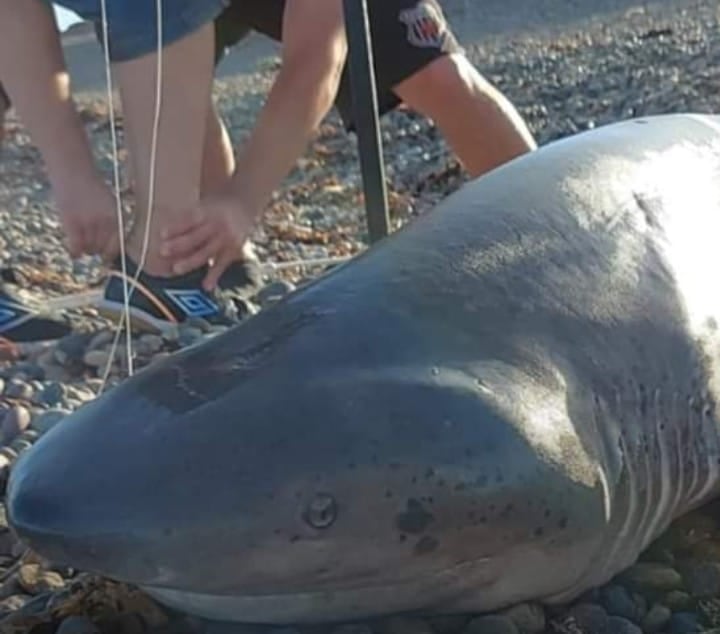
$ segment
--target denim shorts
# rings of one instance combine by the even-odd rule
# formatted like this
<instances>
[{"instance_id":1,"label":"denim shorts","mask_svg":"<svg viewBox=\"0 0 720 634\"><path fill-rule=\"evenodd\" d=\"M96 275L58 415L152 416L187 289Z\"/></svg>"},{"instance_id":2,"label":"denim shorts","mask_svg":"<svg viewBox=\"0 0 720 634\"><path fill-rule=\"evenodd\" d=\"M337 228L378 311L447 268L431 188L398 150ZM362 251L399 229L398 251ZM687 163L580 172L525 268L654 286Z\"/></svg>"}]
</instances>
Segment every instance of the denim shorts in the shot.
<instances>
[{"instance_id":1,"label":"denim shorts","mask_svg":"<svg viewBox=\"0 0 720 634\"><path fill-rule=\"evenodd\" d=\"M153 0L106 0L109 51L111 62L121 62L130 60L156 51L158 46L157 2ZM231 0L163 0L161 4L163 9L162 22L162 44L165 46L183 38L204 25L215 20L229 4ZM98 37L103 43L102 13L100 0L53 0L53 3L76 13L80 18L94 23ZM44 0L49 4L51 0Z\"/></svg>"}]
</instances>

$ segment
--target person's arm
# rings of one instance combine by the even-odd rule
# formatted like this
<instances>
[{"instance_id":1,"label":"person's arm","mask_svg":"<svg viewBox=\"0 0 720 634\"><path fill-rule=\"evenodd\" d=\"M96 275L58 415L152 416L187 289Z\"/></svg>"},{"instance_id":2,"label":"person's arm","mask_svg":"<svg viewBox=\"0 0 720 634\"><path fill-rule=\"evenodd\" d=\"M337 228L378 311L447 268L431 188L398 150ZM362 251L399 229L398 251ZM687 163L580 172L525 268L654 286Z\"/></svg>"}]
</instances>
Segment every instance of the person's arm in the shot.
<instances>
[{"instance_id":1,"label":"person's arm","mask_svg":"<svg viewBox=\"0 0 720 634\"><path fill-rule=\"evenodd\" d=\"M66 70L54 14L50 6L38 0L0 0L0 76L17 112L43 157L52 186L60 195L79 179L95 173L93 158L83 126L71 97L69 76Z\"/></svg>"},{"instance_id":2,"label":"person's arm","mask_svg":"<svg viewBox=\"0 0 720 634\"><path fill-rule=\"evenodd\" d=\"M70 93L70 80L65 65L59 34L51 6L40 0L0 0L0 76L14 106L43 158L65 232L70 256L78 257L85 253L100 254L108 261L119 251L119 240L114 199L95 164L90 144Z\"/></svg>"},{"instance_id":3,"label":"person's arm","mask_svg":"<svg viewBox=\"0 0 720 634\"><path fill-rule=\"evenodd\" d=\"M238 196L244 208L259 214L307 147L312 135L332 107L336 96L347 52L343 13L341 0L295 0L287 2L283 21L282 65L248 142L239 154L231 188Z\"/></svg>"},{"instance_id":4,"label":"person's arm","mask_svg":"<svg viewBox=\"0 0 720 634\"><path fill-rule=\"evenodd\" d=\"M283 22L283 48L282 65L248 142L239 155L235 172L226 191L202 199L197 206L169 222L163 230L161 254L171 261L173 273L182 274L212 262L204 281L204 286L209 289L216 285L222 273L232 261L242 257L242 248L263 212L273 192L282 182L306 148L310 138L334 103L347 54L342 0L294 0L287 2Z\"/></svg>"}]
</instances>

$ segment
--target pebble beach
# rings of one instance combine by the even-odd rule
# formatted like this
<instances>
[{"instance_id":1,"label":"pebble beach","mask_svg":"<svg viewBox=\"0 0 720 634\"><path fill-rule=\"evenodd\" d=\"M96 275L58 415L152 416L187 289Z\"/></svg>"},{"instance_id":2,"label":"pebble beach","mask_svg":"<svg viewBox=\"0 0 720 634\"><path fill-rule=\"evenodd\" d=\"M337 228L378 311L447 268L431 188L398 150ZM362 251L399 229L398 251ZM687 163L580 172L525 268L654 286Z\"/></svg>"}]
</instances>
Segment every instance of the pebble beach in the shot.
<instances>
[{"instance_id":1,"label":"pebble beach","mask_svg":"<svg viewBox=\"0 0 720 634\"><path fill-rule=\"evenodd\" d=\"M679 112L720 113L720 4L711 0L683 0L649 3L614 0L579 3L546 0L526 10L520 0L447 0L447 13L474 64L519 108L540 144L630 117ZM42 561L12 537L0 504L0 634L513 634L684 634L720 631L720 504L710 505L683 517L643 553L639 561L607 584L568 604L549 608L528 602L496 614L425 618L397 617L319 627L208 626L167 611L134 588ZM328 117L307 152L273 200L265 220L253 238L261 262L283 265L268 269L263 288L234 297L245 319L264 309L298 286L327 270L327 266L303 266L300 262L317 258L348 258L363 251L368 244L355 137L345 133L335 112ZM124 335L114 347L115 328L90 305L67 308L62 315L73 324L73 334L51 344L23 346L18 353L0 348L0 490L4 488L14 460L67 415L128 375L128 358ZM60 297L99 288L105 271L96 259L69 259L39 153L12 111L0 153L0 270L29 299L50 307ZM392 227L397 230L463 184L466 177L432 123L400 109L381 120ZM235 73L229 60L215 87L215 100L236 144L247 136L277 69L277 57L262 53L240 61ZM135 371L175 351L218 334L219 328L194 320L165 334L134 334L131 344ZM112 153L108 109L99 85L75 95L100 166L112 180ZM127 185L121 144L123 194L130 209L131 193ZM122 142L122 113L117 122Z\"/></svg>"}]
</instances>

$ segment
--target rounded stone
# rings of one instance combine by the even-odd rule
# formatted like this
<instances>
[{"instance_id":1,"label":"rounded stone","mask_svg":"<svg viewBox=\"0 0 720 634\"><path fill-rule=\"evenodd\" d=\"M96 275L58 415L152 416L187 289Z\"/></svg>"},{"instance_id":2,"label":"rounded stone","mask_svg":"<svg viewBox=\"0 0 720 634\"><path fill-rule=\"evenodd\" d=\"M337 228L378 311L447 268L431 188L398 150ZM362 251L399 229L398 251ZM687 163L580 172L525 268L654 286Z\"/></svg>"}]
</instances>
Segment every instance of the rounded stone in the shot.
<instances>
[{"instance_id":1,"label":"rounded stone","mask_svg":"<svg viewBox=\"0 0 720 634\"><path fill-rule=\"evenodd\" d=\"M59 590L64 587L65 583L61 576L55 572L43 570L39 564L25 564L19 568L17 580L19 584L25 592L31 595L39 594L43 592Z\"/></svg>"},{"instance_id":2,"label":"rounded stone","mask_svg":"<svg viewBox=\"0 0 720 634\"><path fill-rule=\"evenodd\" d=\"M672 615L667 627L668 634L691 634L704 631L696 614L687 612L680 612Z\"/></svg>"},{"instance_id":3,"label":"rounded stone","mask_svg":"<svg viewBox=\"0 0 720 634\"><path fill-rule=\"evenodd\" d=\"M643 634L643 633L639 626L624 618L615 616L609 616L607 623L607 631L616 634Z\"/></svg>"},{"instance_id":4,"label":"rounded stone","mask_svg":"<svg viewBox=\"0 0 720 634\"><path fill-rule=\"evenodd\" d=\"M64 409L50 409L37 416L31 423L31 428L41 435L46 433L67 416L70 412Z\"/></svg>"},{"instance_id":5,"label":"rounded stone","mask_svg":"<svg viewBox=\"0 0 720 634\"><path fill-rule=\"evenodd\" d=\"M685 592L677 590L675 590L666 594L662 602L665 605L673 611L682 611L691 608L693 601L689 594Z\"/></svg>"},{"instance_id":6,"label":"rounded stone","mask_svg":"<svg viewBox=\"0 0 720 634\"><path fill-rule=\"evenodd\" d=\"M623 573L621 577L624 584L638 591L665 591L676 590L682 587L683 583L683 579L679 572L670 566L649 562L641 562L636 564Z\"/></svg>"},{"instance_id":7,"label":"rounded stone","mask_svg":"<svg viewBox=\"0 0 720 634\"><path fill-rule=\"evenodd\" d=\"M699 599L705 599L720 595L720 564L713 562L703 562L692 567L685 573L686 587L692 596Z\"/></svg>"},{"instance_id":8,"label":"rounded stone","mask_svg":"<svg viewBox=\"0 0 720 634\"><path fill-rule=\"evenodd\" d=\"M32 398L34 391L31 385L26 381L15 378L12 378L6 386L5 395L9 398L27 400Z\"/></svg>"},{"instance_id":9,"label":"rounded stone","mask_svg":"<svg viewBox=\"0 0 720 634\"><path fill-rule=\"evenodd\" d=\"M544 610L540 605L533 603L523 603L514 606L502 612L502 615L513 621L521 634L540 634L545 631L546 623L546 618Z\"/></svg>"},{"instance_id":10,"label":"rounded stone","mask_svg":"<svg viewBox=\"0 0 720 634\"><path fill-rule=\"evenodd\" d=\"M663 629L668 623L672 617L672 613L670 609L662 604L657 603L652 605L642 622L642 630L648 634L653 634Z\"/></svg>"},{"instance_id":11,"label":"rounded stone","mask_svg":"<svg viewBox=\"0 0 720 634\"><path fill-rule=\"evenodd\" d=\"M462 634L521 634L513 621L505 616L497 615L486 615L472 619L465 627L462 631Z\"/></svg>"},{"instance_id":12,"label":"rounded stone","mask_svg":"<svg viewBox=\"0 0 720 634\"><path fill-rule=\"evenodd\" d=\"M613 584L602 589L601 594L602 602L608 614L612 616L622 617L633 622L639 622L641 618L640 610L630 593L622 586Z\"/></svg>"},{"instance_id":13,"label":"rounded stone","mask_svg":"<svg viewBox=\"0 0 720 634\"><path fill-rule=\"evenodd\" d=\"M29 427L32 417L29 409L21 405L14 405L8 410L3 419L2 424L2 438L4 443L10 443Z\"/></svg>"},{"instance_id":14,"label":"rounded stone","mask_svg":"<svg viewBox=\"0 0 720 634\"><path fill-rule=\"evenodd\" d=\"M567 615L575 621L581 630L589 632L604 631L607 627L608 615L603 607L590 603L580 603L573 606L568 610Z\"/></svg>"},{"instance_id":15,"label":"rounded stone","mask_svg":"<svg viewBox=\"0 0 720 634\"><path fill-rule=\"evenodd\" d=\"M38 393L36 401L42 404L50 407L54 407L62 403L66 395L67 391L64 385L58 382L50 382Z\"/></svg>"},{"instance_id":16,"label":"rounded stone","mask_svg":"<svg viewBox=\"0 0 720 634\"><path fill-rule=\"evenodd\" d=\"M97 370L106 368L108 363L110 360L110 355L109 351L98 349L94 349L86 352L83 357L84 363L88 366L97 369Z\"/></svg>"}]
</instances>

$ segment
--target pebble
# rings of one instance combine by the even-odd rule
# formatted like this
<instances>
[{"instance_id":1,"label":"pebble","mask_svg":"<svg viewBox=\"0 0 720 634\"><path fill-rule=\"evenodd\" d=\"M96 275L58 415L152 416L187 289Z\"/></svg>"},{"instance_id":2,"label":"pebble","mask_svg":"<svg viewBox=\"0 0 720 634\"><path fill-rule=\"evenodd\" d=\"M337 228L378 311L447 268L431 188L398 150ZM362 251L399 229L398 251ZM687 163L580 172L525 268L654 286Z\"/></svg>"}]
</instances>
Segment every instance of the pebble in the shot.
<instances>
[{"instance_id":1,"label":"pebble","mask_svg":"<svg viewBox=\"0 0 720 634\"><path fill-rule=\"evenodd\" d=\"M720 595L720 563L714 562L705 562L692 567L685 575L686 583L686 587L692 596L696 598L702 599Z\"/></svg>"},{"instance_id":2,"label":"pebble","mask_svg":"<svg viewBox=\"0 0 720 634\"><path fill-rule=\"evenodd\" d=\"M663 602L667 607L674 611L682 611L691 607L693 601L689 594L685 592L676 590L668 593L664 596Z\"/></svg>"},{"instance_id":3,"label":"pebble","mask_svg":"<svg viewBox=\"0 0 720 634\"><path fill-rule=\"evenodd\" d=\"M106 368L111 356L109 350L99 349L93 349L86 352L83 357L84 363L88 366L99 370L103 370Z\"/></svg>"},{"instance_id":4,"label":"pebble","mask_svg":"<svg viewBox=\"0 0 720 634\"><path fill-rule=\"evenodd\" d=\"M26 604L27 604L31 597L20 594L15 594L0 600L0 615L10 612L13 612L22 608Z\"/></svg>"},{"instance_id":5,"label":"pebble","mask_svg":"<svg viewBox=\"0 0 720 634\"><path fill-rule=\"evenodd\" d=\"M20 405L13 405L5 414L2 421L2 441L6 444L10 443L29 427L32 417L30 412L27 407Z\"/></svg>"},{"instance_id":6,"label":"pebble","mask_svg":"<svg viewBox=\"0 0 720 634\"><path fill-rule=\"evenodd\" d=\"M17 578L19 584L25 592L31 595L36 595L48 591L58 590L64 587L65 583L61 575L56 572L44 570L37 564L25 564L20 567Z\"/></svg>"},{"instance_id":7,"label":"pebble","mask_svg":"<svg viewBox=\"0 0 720 634\"><path fill-rule=\"evenodd\" d=\"M675 590L681 588L683 584L683 580L679 572L673 568L667 565L649 562L641 562L636 564L619 576L624 584L639 591L648 590L664 591Z\"/></svg>"},{"instance_id":8,"label":"pebble","mask_svg":"<svg viewBox=\"0 0 720 634\"><path fill-rule=\"evenodd\" d=\"M254 302L264 308L278 301L295 289L295 286L291 283L283 280L279 280L266 285L252 298Z\"/></svg>"},{"instance_id":9,"label":"pebble","mask_svg":"<svg viewBox=\"0 0 720 634\"><path fill-rule=\"evenodd\" d=\"M91 333L73 333L59 340L57 345L54 349L55 357L58 362L64 366L74 366L82 363L88 346L94 335Z\"/></svg>"},{"instance_id":10,"label":"pebble","mask_svg":"<svg viewBox=\"0 0 720 634\"><path fill-rule=\"evenodd\" d=\"M136 347L138 354L143 355L153 355L161 350L164 345L164 341L161 336L152 334L144 334L138 341Z\"/></svg>"},{"instance_id":11,"label":"pebble","mask_svg":"<svg viewBox=\"0 0 720 634\"><path fill-rule=\"evenodd\" d=\"M634 622L639 622L642 617L641 611L628 590L620 585L613 584L605 587L601 591L602 603L609 615L621 617Z\"/></svg>"},{"instance_id":12,"label":"pebble","mask_svg":"<svg viewBox=\"0 0 720 634\"><path fill-rule=\"evenodd\" d=\"M513 622L521 634L541 634L544 630L546 626L546 619L544 609L540 605L533 603L522 603L505 610L501 614Z\"/></svg>"},{"instance_id":13,"label":"pebble","mask_svg":"<svg viewBox=\"0 0 720 634\"><path fill-rule=\"evenodd\" d=\"M519 629L512 620L505 616L499 615L485 615L471 619L462 631L462 634L520 634Z\"/></svg>"},{"instance_id":14,"label":"pebble","mask_svg":"<svg viewBox=\"0 0 720 634\"><path fill-rule=\"evenodd\" d=\"M12 378L7 384L5 390L5 396L13 399L30 400L33 395L33 387L27 382L17 378Z\"/></svg>"},{"instance_id":15,"label":"pebble","mask_svg":"<svg viewBox=\"0 0 720 634\"><path fill-rule=\"evenodd\" d=\"M583 630L589 632L601 632L606 629L609 617L605 609L598 605L587 603L579 603L570 608L567 613L578 625Z\"/></svg>"},{"instance_id":16,"label":"pebble","mask_svg":"<svg viewBox=\"0 0 720 634\"><path fill-rule=\"evenodd\" d=\"M607 632L614 634L643 634L642 630L635 624L625 618L614 616L610 616L607 621Z\"/></svg>"},{"instance_id":17,"label":"pebble","mask_svg":"<svg viewBox=\"0 0 720 634\"><path fill-rule=\"evenodd\" d=\"M200 343L204 338L204 332L197 328L181 326L178 341L179 344L183 349Z\"/></svg>"},{"instance_id":18,"label":"pebble","mask_svg":"<svg viewBox=\"0 0 720 634\"><path fill-rule=\"evenodd\" d=\"M693 613L680 612L672 615L667 627L669 634L690 634L703 631L697 615Z\"/></svg>"},{"instance_id":19,"label":"pebble","mask_svg":"<svg viewBox=\"0 0 720 634\"><path fill-rule=\"evenodd\" d=\"M23 452L32 447L32 443L25 439L21 438L16 438L9 446L19 454Z\"/></svg>"},{"instance_id":20,"label":"pebble","mask_svg":"<svg viewBox=\"0 0 720 634\"><path fill-rule=\"evenodd\" d=\"M32 420L31 424L31 428L41 435L45 434L70 413L70 410L60 409L51 409L42 413Z\"/></svg>"},{"instance_id":21,"label":"pebble","mask_svg":"<svg viewBox=\"0 0 720 634\"><path fill-rule=\"evenodd\" d=\"M36 403L51 407L61 405L67 393L67 388L62 383L55 381L46 384L38 394L35 399Z\"/></svg>"},{"instance_id":22,"label":"pebble","mask_svg":"<svg viewBox=\"0 0 720 634\"><path fill-rule=\"evenodd\" d=\"M668 623L672 616L671 610L667 607L661 604L655 603L650 609L643 619L642 624L642 630L647 634L653 634L663 629Z\"/></svg>"},{"instance_id":23,"label":"pebble","mask_svg":"<svg viewBox=\"0 0 720 634\"><path fill-rule=\"evenodd\" d=\"M0 448L0 456L3 456L12 462L17 458L18 454L16 450L8 446Z\"/></svg>"}]
</instances>

